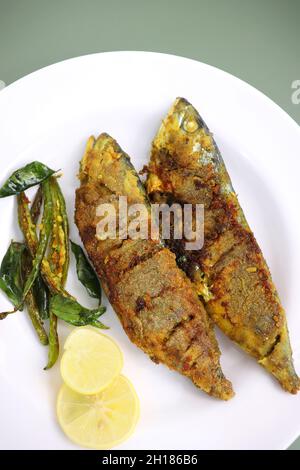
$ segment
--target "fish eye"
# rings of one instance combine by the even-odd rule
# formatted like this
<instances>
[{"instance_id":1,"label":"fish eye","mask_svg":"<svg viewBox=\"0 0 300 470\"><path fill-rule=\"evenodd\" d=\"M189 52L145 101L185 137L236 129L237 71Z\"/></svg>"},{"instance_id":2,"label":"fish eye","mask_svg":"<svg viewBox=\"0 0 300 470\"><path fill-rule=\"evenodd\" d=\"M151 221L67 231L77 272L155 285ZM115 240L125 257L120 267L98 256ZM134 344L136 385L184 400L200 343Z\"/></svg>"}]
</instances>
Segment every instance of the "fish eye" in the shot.
<instances>
[{"instance_id":1,"label":"fish eye","mask_svg":"<svg viewBox=\"0 0 300 470\"><path fill-rule=\"evenodd\" d=\"M191 117L187 117L183 122L183 124L182 126L185 131L189 133L194 133L199 127L199 125L195 118L190 116Z\"/></svg>"}]
</instances>

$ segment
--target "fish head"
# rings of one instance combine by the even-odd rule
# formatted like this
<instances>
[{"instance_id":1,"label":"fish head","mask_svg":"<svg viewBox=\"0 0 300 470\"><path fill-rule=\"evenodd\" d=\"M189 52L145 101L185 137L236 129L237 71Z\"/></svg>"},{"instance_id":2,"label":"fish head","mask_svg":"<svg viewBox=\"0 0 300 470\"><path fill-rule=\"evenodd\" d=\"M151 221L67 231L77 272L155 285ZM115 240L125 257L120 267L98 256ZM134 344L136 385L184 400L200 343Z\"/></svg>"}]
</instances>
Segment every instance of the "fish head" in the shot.
<instances>
[{"instance_id":1,"label":"fish head","mask_svg":"<svg viewBox=\"0 0 300 470\"><path fill-rule=\"evenodd\" d=\"M88 140L83 158L80 163L80 167L79 178L82 184L88 184L93 185L94 189L103 191L103 187L105 187L105 191L115 197L119 197L120 195L127 196L129 202L145 203L147 207L149 205L145 190L132 164L128 155L124 152L115 139L106 133L102 133L96 138L92 135Z\"/></svg>"},{"instance_id":2,"label":"fish head","mask_svg":"<svg viewBox=\"0 0 300 470\"><path fill-rule=\"evenodd\" d=\"M101 178L101 174L104 167L121 157L122 151L117 142L107 133L101 133L97 138L90 136L87 142L84 155L80 163L79 179L83 182L99 180Z\"/></svg>"},{"instance_id":3,"label":"fish head","mask_svg":"<svg viewBox=\"0 0 300 470\"><path fill-rule=\"evenodd\" d=\"M212 164L217 153L217 149L211 133L199 114L195 108L184 98L177 98L163 121L157 134L153 142L153 154L157 156L158 164L160 159L164 168L168 167L175 168L179 167L186 168L195 169L204 164Z\"/></svg>"}]
</instances>

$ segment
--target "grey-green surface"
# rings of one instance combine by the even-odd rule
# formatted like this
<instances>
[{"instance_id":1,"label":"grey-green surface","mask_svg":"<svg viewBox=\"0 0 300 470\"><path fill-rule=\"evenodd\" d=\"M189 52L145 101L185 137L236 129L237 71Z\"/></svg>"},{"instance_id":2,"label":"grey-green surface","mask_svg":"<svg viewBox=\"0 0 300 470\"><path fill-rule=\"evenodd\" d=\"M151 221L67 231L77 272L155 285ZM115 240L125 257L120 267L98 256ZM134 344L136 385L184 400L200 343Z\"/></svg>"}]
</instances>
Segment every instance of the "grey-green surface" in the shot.
<instances>
[{"instance_id":1,"label":"grey-green surface","mask_svg":"<svg viewBox=\"0 0 300 470\"><path fill-rule=\"evenodd\" d=\"M300 79L300 0L129 0L0 0L0 79L8 84L30 72L64 59L89 53L114 50L140 50L165 52L197 59L225 70L248 82L269 96L300 124L300 105L292 102L292 82ZM290 448L300 450L300 439Z\"/></svg>"}]
</instances>

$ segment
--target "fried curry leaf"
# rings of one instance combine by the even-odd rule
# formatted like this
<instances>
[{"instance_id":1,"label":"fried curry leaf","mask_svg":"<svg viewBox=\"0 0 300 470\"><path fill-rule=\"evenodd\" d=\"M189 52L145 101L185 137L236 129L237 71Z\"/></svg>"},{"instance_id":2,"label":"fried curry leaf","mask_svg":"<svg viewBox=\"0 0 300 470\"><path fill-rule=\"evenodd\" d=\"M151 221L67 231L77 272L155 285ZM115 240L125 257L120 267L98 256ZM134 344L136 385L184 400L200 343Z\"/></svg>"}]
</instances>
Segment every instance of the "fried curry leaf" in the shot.
<instances>
[{"instance_id":1,"label":"fried curry leaf","mask_svg":"<svg viewBox=\"0 0 300 470\"><path fill-rule=\"evenodd\" d=\"M42 163L37 161L34 161L19 169L12 173L12 174L0 189L0 198L2 198L13 195L18 194L23 191L35 185L40 183L56 172Z\"/></svg>"},{"instance_id":2,"label":"fried curry leaf","mask_svg":"<svg viewBox=\"0 0 300 470\"><path fill-rule=\"evenodd\" d=\"M97 319L106 311L105 307L100 306L96 309L90 310L82 306L76 301L60 294L55 294L57 295L52 296L50 302L50 311L54 313L57 317L72 325L77 326L91 325L99 328L106 329L108 328Z\"/></svg>"},{"instance_id":3,"label":"fried curry leaf","mask_svg":"<svg viewBox=\"0 0 300 470\"><path fill-rule=\"evenodd\" d=\"M2 261L0 269L0 287L2 291L6 294L14 306L18 306L22 301L23 290L22 286L21 273L21 264L22 254L25 248L24 244L12 241Z\"/></svg>"},{"instance_id":4,"label":"fried curry leaf","mask_svg":"<svg viewBox=\"0 0 300 470\"><path fill-rule=\"evenodd\" d=\"M95 272L86 257L83 250L80 246L75 243L71 241L71 248L74 255L76 259L76 266L78 279L79 279L86 289L89 295L94 298L99 299L99 303L101 300L101 286L98 278Z\"/></svg>"},{"instance_id":5,"label":"fried curry leaf","mask_svg":"<svg viewBox=\"0 0 300 470\"><path fill-rule=\"evenodd\" d=\"M47 319L49 316L49 290L47 286L43 280L42 276L39 274L35 280L35 281L32 288L36 303L37 303L38 308L41 319Z\"/></svg>"}]
</instances>

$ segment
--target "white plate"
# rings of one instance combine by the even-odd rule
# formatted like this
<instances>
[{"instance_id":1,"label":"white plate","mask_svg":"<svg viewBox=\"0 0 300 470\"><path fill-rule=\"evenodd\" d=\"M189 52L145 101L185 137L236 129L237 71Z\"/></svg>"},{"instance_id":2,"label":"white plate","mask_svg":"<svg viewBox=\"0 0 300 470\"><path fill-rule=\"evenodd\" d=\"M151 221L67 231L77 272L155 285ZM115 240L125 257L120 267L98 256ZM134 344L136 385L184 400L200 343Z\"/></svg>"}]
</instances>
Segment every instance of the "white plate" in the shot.
<instances>
[{"instance_id":1,"label":"white plate","mask_svg":"<svg viewBox=\"0 0 300 470\"><path fill-rule=\"evenodd\" d=\"M243 207L268 262L287 313L296 367L300 373L300 315L299 284L300 274L299 163L300 131L298 125L274 103L249 85L226 73L204 64L175 56L138 52L117 52L80 57L47 67L12 84L0 93L0 165L1 183L15 169L32 160L40 160L55 169L62 168L64 175L61 179L71 222L74 209L74 191L77 186L76 174L88 135L106 131L116 138L125 151L129 153L138 171L147 162L151 140L175 96L184 96L196 106L215 135ZM236 397L229 402L221 402L207 396L180 375L154 363L128 340L110 306L103 319L112 327L107 333L115 338L124 352L125 362L124 372L134 383L141 401L141 418L134 436L119 448L128 449L284 449L300 434L300 396L289 395L259 366L219 333L223 369L234 385ZM26 313L16 313L0 323L0 447L10 449L69 449L76 448L61 432L55 417L55 403L57 391L61 382L58 365L48 372L41 370L46 362L47 350L38 344ZM17 228L15 199L0 200L1 224L0 253L2 257L11 238L21 239ZM88 306L90 302L72 274L68 287ZM78 241L77 228L71 223L71 237ZM60 324L60 333L63 340L69 328ZM10 305L1 294L1 310Z\"/></svg>"}]
</instances>

